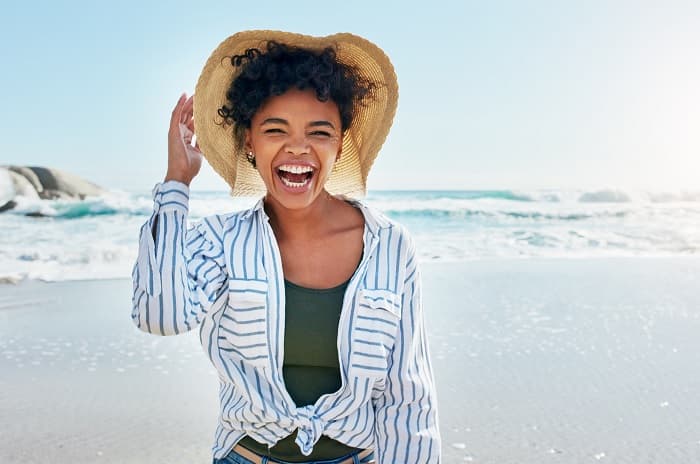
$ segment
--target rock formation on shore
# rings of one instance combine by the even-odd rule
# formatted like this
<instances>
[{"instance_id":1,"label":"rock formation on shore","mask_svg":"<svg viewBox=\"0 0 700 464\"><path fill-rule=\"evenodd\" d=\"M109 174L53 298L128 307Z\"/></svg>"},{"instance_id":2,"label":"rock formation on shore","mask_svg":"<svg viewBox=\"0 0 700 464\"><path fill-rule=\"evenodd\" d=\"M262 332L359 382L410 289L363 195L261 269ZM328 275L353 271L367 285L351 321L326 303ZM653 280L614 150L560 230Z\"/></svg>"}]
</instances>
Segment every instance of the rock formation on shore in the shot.
<instances>
[{"instance_id":1,"label":"rock formation on shore","mask_svg":"<svg viewBox=\"0 0 700 464\"><path fill-rule=\"evenodd\" d=\"M14 208L17 204L14 198L21 196L36 199L83 199L88 196L97 196L103 193L104 189L86 180L74 175L57 169L43 167L6 165L0 167L0 212Z\"/></svg>"}]
</instances>

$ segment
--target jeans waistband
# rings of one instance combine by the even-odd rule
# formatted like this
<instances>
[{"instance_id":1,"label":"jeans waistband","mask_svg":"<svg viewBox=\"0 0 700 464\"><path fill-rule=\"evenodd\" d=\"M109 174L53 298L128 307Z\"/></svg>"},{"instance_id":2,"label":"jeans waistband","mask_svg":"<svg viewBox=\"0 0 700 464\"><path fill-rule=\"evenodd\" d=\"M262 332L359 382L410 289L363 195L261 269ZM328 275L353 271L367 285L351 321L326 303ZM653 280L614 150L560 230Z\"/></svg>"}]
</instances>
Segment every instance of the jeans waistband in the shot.
<instances>
[{"instance_id":1,"label":"jeans waistband","mask_svg":"<svg viewBox=\"0 0 700 464\"><path fill-rule=\"evenodd\" d=\"M374 463L374 454L373 450L365 450L330 460L320 460L297 462L293 462L275 459L265 456L261 456L254 452L240 445L236 445L226 457L222 459L215 459L213 464L309 464L370 464Z\"/></svg>"}]
</instances>

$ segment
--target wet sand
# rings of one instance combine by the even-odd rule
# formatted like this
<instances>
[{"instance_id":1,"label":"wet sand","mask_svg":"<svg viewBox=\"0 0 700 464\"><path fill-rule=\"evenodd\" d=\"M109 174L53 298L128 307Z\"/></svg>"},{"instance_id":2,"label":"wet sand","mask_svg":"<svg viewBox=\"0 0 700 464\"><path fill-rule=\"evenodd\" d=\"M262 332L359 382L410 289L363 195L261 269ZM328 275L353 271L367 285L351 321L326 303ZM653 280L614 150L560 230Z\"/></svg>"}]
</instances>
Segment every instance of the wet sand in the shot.
<instances>
[{"instance_id":1,"label":"wet sand","mask_svg":"<svg viewBox=\"0 0 700 464\"><path fill-rule=\"evenodd\" d=\"M700 258L608 258L575 260L486 260L457 263L426 263L423 268L425 308L439 397L444 463L681 463L700 462L700 309ZM217 379L198 343L196 332L174 337L156 337L139 332L130 322L130 280L100 280L50 283L32 281L0 286L0 463L104 463L211 463L210 451L217 414Z\"/></svg>"}]
</instances>

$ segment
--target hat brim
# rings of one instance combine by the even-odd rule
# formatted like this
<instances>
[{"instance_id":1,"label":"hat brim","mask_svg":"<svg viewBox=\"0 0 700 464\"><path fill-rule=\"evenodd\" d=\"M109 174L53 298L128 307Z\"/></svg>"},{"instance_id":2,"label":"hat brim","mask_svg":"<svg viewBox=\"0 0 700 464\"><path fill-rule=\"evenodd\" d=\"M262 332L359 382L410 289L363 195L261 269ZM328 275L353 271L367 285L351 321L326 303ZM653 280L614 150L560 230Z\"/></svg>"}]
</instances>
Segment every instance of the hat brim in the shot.
<instances>
[{"instance_id":1,"label":"hat brim","mask_svg":"<svg viewBox=\"0 0 700 464\"><path fill-rule=\"evenodd\" d=\"M198 144L204 156L212 167L230 186L232 195L254 196L265 192L265 186L256 170L245 159L243 147L236 142L232 125L226 124L217 110L227 103L226 93L240 69L232 66L230 59L233 55L240 55L250 48L265 49L266 42L272 40L294 46L319 51L330 46L335 49L338 61L355 67L362 77L376 84L372 97L356 108L351 125L344 134L341 156L325 186L330 193L357 198L365 196L367 176L387 136L396 111L398 98L398 85L393 66L384 52L372 42L350 33L341 33L320 37L280 31L260 30L238 32L227 38L214 50L202 70L195 89L194 111L195 129Z\"/></svg>"}]
</instances>

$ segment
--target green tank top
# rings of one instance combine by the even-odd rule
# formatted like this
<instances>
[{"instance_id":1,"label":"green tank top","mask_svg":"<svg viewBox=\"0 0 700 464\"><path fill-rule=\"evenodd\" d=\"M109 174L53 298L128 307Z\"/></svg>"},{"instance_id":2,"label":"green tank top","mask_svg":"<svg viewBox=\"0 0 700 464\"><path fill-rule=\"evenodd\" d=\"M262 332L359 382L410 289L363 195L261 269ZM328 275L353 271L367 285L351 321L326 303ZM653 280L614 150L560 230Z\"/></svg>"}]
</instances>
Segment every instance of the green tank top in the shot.
<instances>
[{"instance_id":1,"label":"green tank top","mask_svg":"<svg viewBox=\"0 0 700 464\"><path fill-rule=\"evenodd\" d=\"M341 381L337 345L337 335L339 319L344 295L348 282L329 289L313 289L302 287L285 280L285 323L283 376L287 390L298 407L313 404L323 394L336 392L341 386ZM267 445L260 443L248 436L241 439L239 444L261 455L292 462L334 459L358 450L323 435L314 446L311 455L303 456L295 442L296 431L268 449Z\"/></svg>"}]
</instances>

